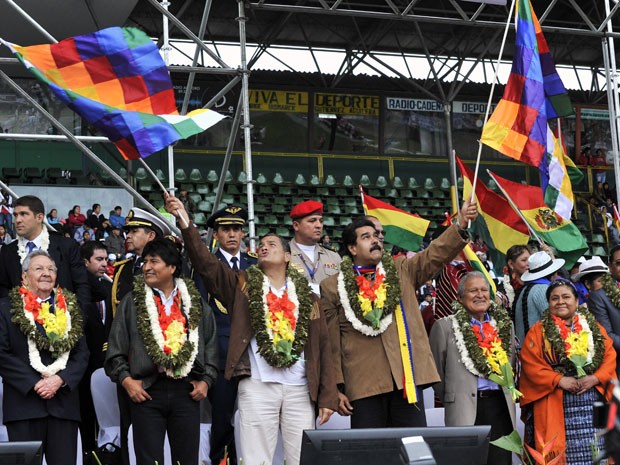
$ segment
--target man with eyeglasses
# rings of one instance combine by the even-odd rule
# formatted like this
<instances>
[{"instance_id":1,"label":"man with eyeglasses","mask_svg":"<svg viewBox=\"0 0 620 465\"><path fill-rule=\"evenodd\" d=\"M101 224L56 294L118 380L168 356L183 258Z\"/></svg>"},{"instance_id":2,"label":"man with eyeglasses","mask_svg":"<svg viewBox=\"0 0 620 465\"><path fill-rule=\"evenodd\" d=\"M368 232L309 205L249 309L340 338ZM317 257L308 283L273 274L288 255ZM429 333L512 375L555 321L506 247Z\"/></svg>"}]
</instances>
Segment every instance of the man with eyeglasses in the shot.
<instances>
[{"instance_id":1,"label":"man with eyeglasses","mask_svg":"<svg viewBox=\"0 0 620 465\"><path fill-rule=\"evenodd\" d=\"M66 289L55 287L58 269L50 254L42 250L35 250L24 258L21 278L23 283L10 290L9 298L0 298L0 373L4 384L3 421L7 428L10 441L42 441L46 463L50 465L63 465L76 463L78 424L80 420L78 385L88 365L88 351L83 333L81 314L74 294Z\"/></svg>"}]
</instances>

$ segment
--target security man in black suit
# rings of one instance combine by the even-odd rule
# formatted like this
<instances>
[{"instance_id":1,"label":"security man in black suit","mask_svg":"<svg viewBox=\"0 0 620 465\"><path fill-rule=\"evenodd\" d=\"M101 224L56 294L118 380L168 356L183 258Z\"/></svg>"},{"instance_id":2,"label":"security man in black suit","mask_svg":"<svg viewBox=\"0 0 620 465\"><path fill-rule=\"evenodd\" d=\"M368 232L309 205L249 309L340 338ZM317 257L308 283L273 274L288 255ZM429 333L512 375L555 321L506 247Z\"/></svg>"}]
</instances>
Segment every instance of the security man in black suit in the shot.
<instances>
[{"instance_id":1,"label":"security man in black suit","mask_svg":"<svg viewBox=\"0 0 620 465\"><path fill-rule=\"evenodd\" d=\"M36 249L41 249L49 253L56 264L57 269L56 284L75 293L82 310L90 301L90 289L88 283L86 271L80 259L79 246L75 240L63 236L54 231L48 231L44 223L45 211L43 203L37 196L27 195L14 200L14 223L17 236L16 240L11 243L0 248L0 298L8 295L9 290L21 284L22 274L21 265L28 254Z\"/></svg>"},{"instance_id":2,"label":"security man in black suit","mask_svg":"<svg viewBox=\"0 0 620 465\"><path fill-rule=\"evenodd\" d=\"M107 247L100 241L86 241L80 248L81 257L88 274L88 278L91 290L91 303L86 307L84 329L87 344L90 352L88 368L80 384L80 398L81 418L80 431L84 465L95 464L91 452L97 449L97 420L91 392L91 377L93 372L103 366L105 356L104 349L107 343L113 318L111 300L112 279L107 276L108 256Z\"/></svg>"},{"instance_id":3,"label":"security man in black suit","mask_svg":"<svg viewBox=\"0 0 620 465\"><path fill-rule=\"evenodd\" d=\"M116 262L112 286L112 305L113 315L115 315L117 306L125 295L132 290L134 276L142 274L142 252L147 243L158 237L162 237L171 233L169 225L165 221L149 212L139 208L132 208L129 212L124 227L127 236L126 243L127 251L133 254L130 258ZM121 452L123 465L129 465L128 445L127 438L128 430L131 423L129 415L130 407L130 401L124 388L119 387L117 391L121 418Z\"/></svg>"},{"instance_id":4,"label":"security man in black suit","mask_svg":"<svg viewBox=\"0 0 620 465\"><path fill-rule=\"evenodd\" d=\"M215 299L211 298L209 302L214 312L217 327L219 358L219 375L214 387L210 389L208 395L212 408L212 423L210 456L212 463L220 463L227 448L231 463L235 461L236 454L234 448L234 430L232 424L232 419L237 392L237 380L228 381L223 377L228 349L228 342L230 334L230 323L227 310ZM247 212L242 208L235 206L230 206L214 213L207 221L207 226L213 229L214 237L218 243L218 249L215 253L219 260L227 264L231 269L244 270L257 263L256 256L240 252L241 244L245 235L243 230L247 217Z\"/></svg>"}]
</instances>

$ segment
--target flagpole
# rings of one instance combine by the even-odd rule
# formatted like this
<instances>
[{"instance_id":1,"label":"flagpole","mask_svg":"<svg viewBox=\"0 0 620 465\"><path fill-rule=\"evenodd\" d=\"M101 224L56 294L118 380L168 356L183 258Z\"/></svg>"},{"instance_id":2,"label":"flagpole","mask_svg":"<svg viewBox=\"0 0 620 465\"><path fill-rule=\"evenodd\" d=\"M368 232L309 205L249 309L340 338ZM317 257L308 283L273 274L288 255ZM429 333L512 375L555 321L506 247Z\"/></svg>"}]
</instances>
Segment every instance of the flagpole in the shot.
<instances>
[{"instance_id":1,"label":"flagpole","mask_svg":"<svg viewBox=\"0 0 620 465\"><path fill-rule=\"evenodd\" d=\"M539 237L516 205L508 194L497 180L491 171L487 169L487 172L489 175L495 182L504 195L515 212L517 213L527 226L531 233L538 242L541 247L544 243Z\"/></svg>"},{"instance_id":2,"label":"flagpole","mask_svg":"<svg viewBox=\"0 0 620 465\"><path fill-rule=\"evenodd\" d=\"M364 194L363 187L361 184L357 187L359 187L361 200L362 201L362 205L365 215L366 213L365 209Z\"/></svg>"},{"instance_id":3,"label":"flagpole","mask_svg":"<svg viewBox=\"0 0 620 465\"><path fill-rule=\"evenodd\" d=\"M512 0L509 16L506 24L498 57L496 62L495 71L488 100L483 124L483 128L487 123L489 116L492 101L495 87L498 77L501 60L507 37L507 34L511 23L513 11L515 10L515 6L516 0ZM480 138L477 143L479 144L474 173L474 178L472 184L472 199L475 192L479 169L480 159L481 159L482 143Z\"/></svg>"}]
</instances>

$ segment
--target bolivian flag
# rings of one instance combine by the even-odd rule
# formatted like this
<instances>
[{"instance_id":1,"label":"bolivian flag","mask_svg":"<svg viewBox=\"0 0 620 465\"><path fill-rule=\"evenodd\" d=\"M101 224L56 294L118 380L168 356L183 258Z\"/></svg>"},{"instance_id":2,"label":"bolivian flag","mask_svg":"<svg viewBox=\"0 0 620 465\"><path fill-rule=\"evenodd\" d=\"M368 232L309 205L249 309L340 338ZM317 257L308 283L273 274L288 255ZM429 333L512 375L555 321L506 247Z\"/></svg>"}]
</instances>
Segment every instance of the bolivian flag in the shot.
<instances>
[{"instance_id":1,"label":"bolivian flag","mask_svg":"<svg viewBox=\"0 0 620 465\"><path fill-rule=\"evenodd\" d=\"M410 251L417 252L419 249L428 228L430 221L396 208L389 204L362 193L362 197L363 205L366 215L376 217L381 223L385 231L385 241L403 248Z\"/></svg>"},{"instance_id":2,"label":"bolivian flag","mask_svg":"<svg viewBox=\"0 0 620 465\"><path fill-rule=\"evenodd\" d=\"M560 257L566 260L565 268L570 269L581 255L588 249L588 245L578 228L569 220L564 219L545 204L542 189L536 186L526 185L507 180L489 171L491 176L505 193L509 195L511 200L527 221L530 226L541 239L556 249Z\"/></svg>"},{"instance_id":3,"label":"bolivian flag","mask_svg":"<svg viewBox=\"0 0 620 465\"><path fill-rule=\"evenodd\" d=\"M475 199L478 205L479 215L472 225L472 230L481 236L491 250L490 255L496 270L501 270L505 261L505 254L512 245L526 245L530 237L528 228L524 221L515 213L506 199L487 188L480 179L476 184ZM463 198L470 198L473 186L474 173L457 157L457 162L463 177Z\"/></svg>"}]
</instances>

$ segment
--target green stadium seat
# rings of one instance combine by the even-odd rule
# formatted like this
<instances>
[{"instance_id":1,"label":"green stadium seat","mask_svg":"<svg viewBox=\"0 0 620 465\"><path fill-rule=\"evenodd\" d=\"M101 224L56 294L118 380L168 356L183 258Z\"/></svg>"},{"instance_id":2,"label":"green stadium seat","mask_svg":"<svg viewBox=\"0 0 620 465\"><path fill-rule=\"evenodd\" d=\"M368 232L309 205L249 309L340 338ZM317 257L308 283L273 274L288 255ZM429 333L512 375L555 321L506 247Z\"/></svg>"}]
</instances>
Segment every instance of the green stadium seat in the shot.
<instances>
[{"instance_id":1,"label":"green stadium seat","mask_svg":"<svg viewBox=\"0 0 620 465\"><path fill-rule=\"evenodd\" d=\"M126 179L128 175L127 170L125 167L120 167L118 173L121 178Z\"/></svg>"},{"instance_id":2,"label":"green stadium seat","mask_svg":"<svg viewBox=\"0 0 620 465\"><path fill-rule=\"evenodd\" d=\"M436 188L436 186L432 178L427 178L424 183L424 188L427 190L431 190Z\"/></svg>"},{"instance_id":3,"label":"green stadium seat","mask_svg":"<svg viewBox=\"0 0 620 465\"><path fill-rule=\"evenodd\" d=\"M279 223L277 216L272 214L267 214L269 215L265 215L264 220L265 224L270 225L275 225Z\"/></svg>"},{"instance_id":4,"label":"green stadium seat","mask_svg":"<svg viewBox=\"0 0 620 465\"><path fill-rule=\"evenodd\" d=\"M280 184L284 183L284 179L283 177L280 173L276 173L272 181L275 184Z\"/></svg>"},{"instance_id":5,"label":"green stadium seat","mask_svg":"<svg viewBox=\"0 0 620 465\"><path fill-rule=\"evenodd\" d=\"M254 211L256 212L263 213L267 211L267 206L264 204L259 203L255 203L254 206Z\"/></svg>"},{"instance_id":6,"label":"green stadium seat","mask_svg":"<svg viewBox=\"0 0 620 465\"><path fill-rule=\"evenodd\" d=\"M461 190L463 189L464 182L462 177L458 177L457 182L457 188Z\"/></svg>"},{"instance_id":7,"label":"green stadium seat","mask_svg":"<svg viewBox=\"0 0 620 465\"><path fill-rule=\"evenodd\" d=\"M313 174L311 177L310 184L310 185L317 186L321 184L318 176Z\"/></svg>"},{"instance_id":8,"label":"green stadium seat","mask_svg":"<svg viewBox=\"0 0 620 465\"><path fill-rule=\"evenodd\" d=\"M330 196L330 192L328 187L317 187L316 192L316 194L322 197L326 197Z\"/></svg>"},{"instance_id":9,"label":"green stadium seat","mask_svg":"<svg viewBox=\"0 0 620 465\"><path fill-rule=\"evenodd\" d=\"M267 178L261 173L259 173L256 179L256 182L259 184L266 184L267 182Z\"/></svg>"},{"instance_id":10,"label":"green stadium seat","mask_svg":"<svg viewBox=\"0 0 620 465\"><path fill-rule=\"evenodd\" d=\"M195 192L192 192L188 195L190 199L191 199L197 204L202 201L202 197L199 193Z\"/></svg>"},{"instance_id":11,"label":"green stadium seat","mask_svg":"<svg viewBox=\"0 0 620 465\"><path fill-rule=\"evenodd\" d=\"M451 185L449 180L448 179L448 178L443 177L439 188L445 191L451 190L450 189Z\"/></svg>"},{"instance_id":12,"label":"green stadium seat","mask_svg":"<svg viewBox=\"0 0 620 465\"><path fill-rule=\"evenodd\" d=\"M492 178L488 181L487 185L490 190L494 191L498 191L499 188L497 184L493 178Z\"/></svg>"},{"instance_id":13,"label":"green stadium seat","mask_svg":"<svg viewBox=\"0 0 620 465\"><path fill-rule=\"evenodd\" d=\"M243 184L245 184L247 181L247 175L245 171L241 171L238 176L237 178L237 182Z\"/></svg>"},{"instance_id":14,"label":"green stadium seat","mask_svg":"<svg viewBox=\"0 0 620 465\"><path fill-rule=\"evenodd\" d=\"M181 168L180 168L176 170L175 175L175 181L180 182L186 181L188 179L185 170Z\"/></svg>"},{"instance_id":15,"label":"green stadium seat","mask_svg":"<svg viewBox=\"0 0 620 465\"><path fill-rule=\"evenodd\" d=\"M241 192L237 186L238 185L232 184L225 184L224 188L226 193L232 195L239 195L242 193Z\"/></svg>"},{"instance_id":16,"label":"green stadium seat","mask_svg":"<svg viewBox=\"0 0 620 465\"><path fill-rule=\"evenodd\" d=\"M336 180L334 176L330 174L331 175L328 175L325 181L325 185L329 186L333 186L336 184Z\"/></svg>"},{"instance_id":17,"label":"green stadium seat","mask_svg":"<svg viewBox=\"0 0 620 465\"><path fill-rule=\"evenodd\" d=\"M138 190L142 192L152 192L154 189L153 184L151 181L147 180L142 180L138 182Z\"/></svg>"},{"instance_id":18,"label":"green stadium seat","mask_svg":"<svg viewBox=\"0 0 620 465\"><path fill-rule=\"evenodd\" d=\"M278 191L279 195L288 196L292 195L292 188L288 185L286 186L280 186L278 187Z\"/></svg>"},{"instance_id":19,"label":"green stadium seat","mask_svg":"<svg viewBox=\"0 0 620 465\"><path fill-rule=\"evenodd\" d=\"M288 228L284 227L277 227L276 230L276 234L286 239L290 238L291 234L291 232Z\"/></svg>"},{"instance_id":20,"label":"green stadium seat","mask_svg":"<svg viewBox=\"0 0 620 465\"><path fill-rule=\"evenodd\" d=\"M601 246L596 246L592 247L592 256L595 256L606 257L607 255L605 248Z\"/></svg>"},{"instance_id":21,"label":"green stadium seat","mask_svg":"<svg viewBox=\"0 0 620 465\"><path fill-rule=\"evenodd\" d=\"M184 190L188 192L193 192L195 191L195 187L194 184L186 183L182 183L180 186L180 190Z\"/></svg>"},{"instance_id":22,"label":"green stadium seat","mask_svg":"<svg viewBox=\"0 0 620 465\"><path fill-rule=\"evenodd\" d=\"M333 216L329 216L325 217L324 215L323 220L323 224L324 226L328 226L330 227L335 226L335 220Z\"/></svg>"},{"instance_id":23,"label":"green stadium seat","mask_svg":"<svg viewBox=\"0 0 620 465\"><path fill-rule=\"evenodd\" d=\"M415 189L419 187L421 187L420 186L414 177L410 177L408 181L408 187L411 189Z\"/></svg>"},{"instance_id":24,"label":"green stadium seat","mask_svg":"<svg viewBox=\"0 0 620 465\"><path fill-rule=\"evenodd\" d=\"M345 208L345 212L346 214L351 216L355 216L360 214L360 209L356 206L346 206Z\"/></svg>"},{"instance_id":25,"label":"green stadium seat","mask_svg":"<svg viewBox=\"0 0 620 465\"><path fill-rule=\"evenodd\" d=\"M375 187L384 188L388 186L388 184L386 178L383 176L378 176L378 177L375 184L377 186Z\"/></svg>"},{"instance_id":26,"label":"green stadium seat","mask_svg":"<svg viewBox=\"0 0 620 465\"><path fill-rule=\"evenodd\" d=\"M275 197L273 200L273 204L288 205L290 200L284 197Z\"/></svg>"},{"instance_id":27,"label":"green stadium seat","mask_svg":"<svg viewBox=\"0 0 620 465\"><path fill-rule=\"evenodd\" d=\"M199 202L198 201L197 206L198 210L204 212L210 213L212 210L212 203L206 200L203 200Z\"/></svg>"},{"instance_id":28,"label":"green stadium seat","mask_svg":"<svg viewBox=\"0 0 620 465\"><path fill-rule=\"evenodd\" d=\"M277 213L283 214L288 213L287 205L286 204L276 203L272 205L272 212Z\"/></svg>"},{"instance_id":29,"label":"green stadium seat","mask_svg":"<svg viewBox=\"0 0 620 465\"><path fill-rule=\"evenodd\" d=\"M368 189L368 195L375 197L381 197L382 195L381 191L377 189Z\"/></svg>"},{"instance_id":30,"label":"green stadium seat","mask_svg":"<svg viewBox=\"0 0 620 465\"><path fill-rule=\"evenodd\" d=\"M304 176L302 174L298 174L295 179L294 183L297 185L304 185L306 184L306 180Z\"/></svg>"},{"instance_id":31,"label":"green stadium seat","mask_svg":"<svg viewBox=\"0 0 620 465\"><path fill-rule=\"evenodd\" d=\"M189 178L192 182L197 183L201 182L203 181L203 177L199 169L197 168L193 168L190 173Z\"/></svg>"},{"instance_id":32,"label":"green stadium seat","mask_svg":"<svg viewBox=\"0 0 620 465\"><path fill-rule=\"evenodd\" d=\"M163 183L167 182L167 178L164 172L160 169L156 169L155 173L158 180L159 180Z\"/></svg>"},{"instance_id":33,"label":"green stadium seat","mask_svg":"<svg viewBox=\"0 0 620 465\"><path fill-rule=\"evenodd\" d=\"M392 184L393 187L399 189L404 187L404 185L400 177L396 176L395 176L393 181Z\"/></svg>"},{"instance_id":34,"label":"green stadium seat","mask_svg":"<svg viewBox=\"0 0 620 465\"><path fill-rule=\"evenodd\" d=\"M210 183L214 184L214 183L218 182L219 178L219 177L215 170L210 170L208 174L207 175L206 180Z\"/></svg>"},{"instance_id":35,"label":"green stadium seat","mask_svg":"<svg viewBox=\"0 0 620 465\"><path fill-rule=\"evenodd\" d=\"M225 177L225 182L228 183L233 182L234 179L231 172L228 170Z\"/></svg>"},{"instance_id":36,"label":"green stadium seat","mask_svg":"<svg viewBox=\"0 0 620 465\"><path fill-rule=\"evenodd\" d=\"M328 211L329 215L339 215L343 212L342 211L339 205L333 205L328 207ZM324 221L325 221L325 217L324 216ZM326 224L325 222L323 223Z\"/></svg>"},{"instance_id":37,"label":"green stadium seat","mask_svg":"<svg viewBox=\"0 0 620 465\"><path fill-rule=\"evenodd\" d=\"M210 190L208 185L206 184L197 184L195 188L196 192L203 195L208 194L209 194Z\"/></svg>"},{"instance_id":38,"label":"green stadium seat","mask_svg":"<svg viewBox=\"0 0 620 465\"><path fill-rule=\"evenodd\" d=\"M353 187L354 185L353 179L352 179L350 175L346 175L343 181L343 185L349 187Z\"/></svg>"},{"instance_id":39,"label":"green stadium seat","mask_svg":"<svg viewBox=\"0 0 620 465\"><path fill-rule=\"evenodd\" d=\"M591 244L603 244L606 242L604 236L601 234L592 234Z\"/></svg>"},{"instance_id":40,"label":"green stadium seat","mask_svg":"<svg viewBox=\"0 0 620 465\"><path fill-rule=\"evenodd\" d=\"M270 185L261 185L257 186L257 192L262 195L265 194L273 195L274 194L274 190L272 186Z\"/></svg>"},{"instance_id":41,"label":"green stadium seat","mask_svg":"<svg viewBox=\"0 0 620 465\"><path fill-rule=\"evenodd\" d=\"M340 198L344 198L348 196L349 195L346 188L336 188L334 192L334 195Z\"/></svg>"},{"instance_id":42,"label":"green stadium seat","mask_svg":"<svg viewBox=\"0 0 620 465\"><path fill-rule=\"evenodd\" d=\"M206 226L207 218L204 213L200 212L198 212L194 214L194 216L193 221L198 225L204 226L205 224Z\"/></svg>"},{"instance_id":43,"label":"green stadium seat","mask_svg":"<svg viewBox=\"0 0 620 465\"><path fill-rule=\"evenodd\" d=\"M145 168L144 167L140 167L136 170L135 174L135 178L138 180L145 180L149 178L149 176Z\"/></svg>"},{"instance_id":44,"label":"green stadium seat","mask_svg":"<svg viewBox=\"0 0 620 465\"><path fill-rule=\"evenodd\" d=\"M364 175L361 176L359 183L361 185L364 187L370 186L371 184L370 180L368 176L364 174Z\"/></svg>"}]
</instances>

